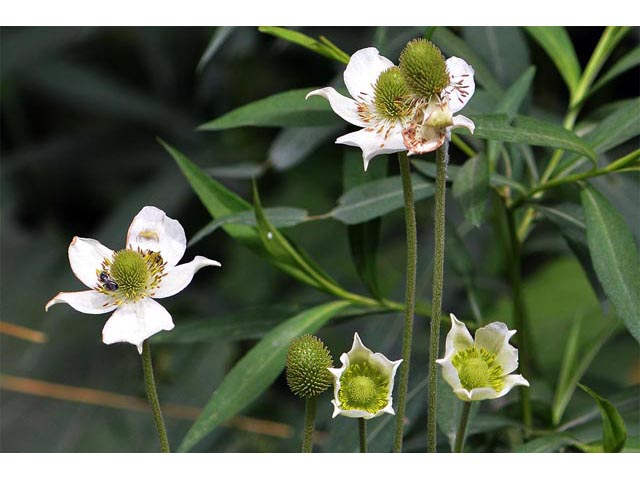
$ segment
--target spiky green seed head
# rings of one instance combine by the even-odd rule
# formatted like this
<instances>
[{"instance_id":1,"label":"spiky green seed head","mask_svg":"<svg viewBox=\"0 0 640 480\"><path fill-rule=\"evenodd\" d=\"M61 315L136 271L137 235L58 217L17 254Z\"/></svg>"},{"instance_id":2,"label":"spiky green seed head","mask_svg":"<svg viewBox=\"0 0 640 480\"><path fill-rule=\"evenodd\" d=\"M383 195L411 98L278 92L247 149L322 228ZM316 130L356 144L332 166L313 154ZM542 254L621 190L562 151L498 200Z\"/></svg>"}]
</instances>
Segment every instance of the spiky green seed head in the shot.
<instances>
[{"instance_id":1,"label":"spiky green seed head","mask_svg":"<svg viewBox=\"0 0 640 480\"><path fill-rule=\"evenodd\" d=\"M307 334L292 341L289 347L286 362L286 377L287 383L294 394L303 398L309 398L319 395L329 388L333 384L332 376L328 369L334 365L330 352L320 339L312 335Z\"/></svg>"},{"instance_id":2,"label":"spiky green seed head","mask_svg":"<svg viewBox=\"0 0 640 480\"><path fill-rule=\"evenodd\" d=\"M394 66L381 73L376 82L374 89L374 103L378 114L389 120L395 120L407 116L408 112L408 98L409 90L398 67Z\"/></svg>"},{"instance_id":3,"label":"spiky green seed head","mask_svg":"<svg viewBox=\"0 0 640 480\"><path fill-rule=\"evenodd\" d=\"M133 299L137 298L145 292L149 283L150 278L150 274L148 266L143 256L140 252L125 249L117 252L114 256L110 268L110 273L112 278L118 285L120 293L128 299Z\"/></svg>"},{"instance_id":4,"label":"spiky green seed head","mask_svg":"<svg viewBox=\"0 0 640 480\"><path fill-rule=\"evenodd\" d=\"M440 49L431 42L424 39L414 39L407 44L400 55L400 70L403 76L407 86L412 93L422 98L429 99L433 96L439 94L449 84L449 77L446 66L445 59Z\"/></svg>"}]
</instances>

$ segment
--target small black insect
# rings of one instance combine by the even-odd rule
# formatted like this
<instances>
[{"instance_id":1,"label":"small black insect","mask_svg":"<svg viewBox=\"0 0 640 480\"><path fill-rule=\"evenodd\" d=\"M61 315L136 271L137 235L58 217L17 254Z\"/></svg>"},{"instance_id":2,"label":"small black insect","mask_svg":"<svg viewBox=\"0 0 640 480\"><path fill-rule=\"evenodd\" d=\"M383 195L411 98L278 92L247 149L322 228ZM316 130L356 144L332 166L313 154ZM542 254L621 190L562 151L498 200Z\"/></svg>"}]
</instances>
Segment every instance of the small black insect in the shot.
<instances>
[{"instance_id":1,"label":"small black insect","mask_svg":"<svg viewBox=\"0 0 640 480\"><path fill-rule=\"evenodd\" d=\"M118 285L107 273L103 271L103 272L100 273L99 277L100 281L104 284L105 289L109 291L115 291L118 289Z\"/></svg>"}]
</instances>

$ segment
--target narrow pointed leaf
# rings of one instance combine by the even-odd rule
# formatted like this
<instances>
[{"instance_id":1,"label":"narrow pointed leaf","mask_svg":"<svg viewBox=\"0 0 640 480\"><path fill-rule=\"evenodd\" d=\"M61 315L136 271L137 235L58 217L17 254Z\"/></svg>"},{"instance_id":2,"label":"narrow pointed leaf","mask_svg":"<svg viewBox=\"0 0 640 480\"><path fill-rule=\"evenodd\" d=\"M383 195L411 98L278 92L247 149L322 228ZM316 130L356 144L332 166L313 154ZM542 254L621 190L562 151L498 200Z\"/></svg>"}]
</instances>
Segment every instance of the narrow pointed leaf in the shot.
<instances>
[{"instance_id":1,"label":"narrow pointed leaf","mask_svg":"<svg viewBox=\"0 0 640 480\"><path fill-rule=\"evenodd\" d=\"M628 330L636 340L640 342L640 261L633 237L623 218L604 196L593 187L586 184L581 193L581 199L584 210L588 245L595 271L607 296L615 306L618 314L623 320Z\"/></svg>"},{"instance_id":2,"label":"narrow pointed leaf","mask_svg":"<svg viewBox=\"0 0 640 480\"><path fill-rule=\"evenodd\" d=\"M323 37L317 40L302 33L291 29L273 26L262 26L258 28L260 32L269 34L287 41L301 46L321 55L345 64L349 62L350 57L347 53L343 51Z\"/></svg>"},{"instance_id":3,"label":"narrow pointed leaf","mask_svg":"<svg viewBox=\"0 0 640 480\"><path fill-rule=\"evenodd\" d=\"M587 386L579 384L580 388L592 397L596 402L601 413L603 430L602 441L603 451L607 453L618 452L623 448L627 438L627 431L622 417L613 404L599 395Z\"/></svg>"},{"instance_id":4,"label":"narrow pointed leaf","mask_svg":"<svg viewBox=\"0 0 640 480\"><path fill-rule=\"evenodd\" d=\"M483 154L467 160L463 166L457 172L453 185L453 195L461 205L463 209L465 217L474 227L479 227L482 222L484 215L486 202L489 191L489 165Z\"/></svg>"},{"instance_id":5,"label":"narrow pointed leaf","mask_svg":"<svg viewBox=\"0 0 640 480\"><path fill-rule=\"evenodd\" d=\"M305 311L291 318L274 329L252 348L230 371L215 391L200 416L188 431L179 448L181 452L189 451L209 433L225 421L232 418L248 406L272 384L284 369L287 351L292 340L306 333L314 333L338 313L350 304L344 301L338 301L319 306Z\"/></svg>"}]
</instances>

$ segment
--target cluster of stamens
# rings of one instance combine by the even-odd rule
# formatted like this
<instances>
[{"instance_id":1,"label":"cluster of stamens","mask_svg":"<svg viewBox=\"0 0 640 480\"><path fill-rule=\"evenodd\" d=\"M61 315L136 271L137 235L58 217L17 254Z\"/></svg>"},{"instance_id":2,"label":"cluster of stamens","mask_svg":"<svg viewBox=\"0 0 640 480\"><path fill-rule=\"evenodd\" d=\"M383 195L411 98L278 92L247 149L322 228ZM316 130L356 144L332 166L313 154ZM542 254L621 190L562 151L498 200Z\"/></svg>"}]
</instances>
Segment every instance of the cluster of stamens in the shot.
<instances>
[{"instance_id":1,"label":"cluster of stamens","mask_svg":"<svg viewBox=\"0 0 640 480\"><path fill-rule=\"evenodd\" d=\"M475 388L481 388L488 387L493 388L496 392L500 392L504 386L503 371L502 366L496 363L496 354L490 352L483 348L472 347L459 352L453 357L452 362L457 371L462 387L469 391Z\"/></svg>"},{"instance_id":2,"label":"cluster of stamens","mask_svg":"<svg viewBox=\"0 0 640 480\"><path fill-rule=\"evenodd\" d=\"M129 248L114 252L113 257L104 259L100 269L95 271L98 278L98 283L95 290L111 297L113 303L117 305L129 302L135 302L153 294L153 290L157 288L166 274L164 271L167 264L163 259L160 253L149 250L135 249Z\"/></svg>"},{"instance_id":3,"label":"cluster of stamens","mask_svg":"<svg viewBox=\"0 0 640 480\"><path fill-rule=\"evenodd\" d=\"M340 389L338 393L338 398L340 402L340 408L344 410L362 410L374 414L386 407L389 400L389 383L388 376L381 372L380 369L366 361L352 363L342 374L340 378Z\"/></svg>"}]
</instances>

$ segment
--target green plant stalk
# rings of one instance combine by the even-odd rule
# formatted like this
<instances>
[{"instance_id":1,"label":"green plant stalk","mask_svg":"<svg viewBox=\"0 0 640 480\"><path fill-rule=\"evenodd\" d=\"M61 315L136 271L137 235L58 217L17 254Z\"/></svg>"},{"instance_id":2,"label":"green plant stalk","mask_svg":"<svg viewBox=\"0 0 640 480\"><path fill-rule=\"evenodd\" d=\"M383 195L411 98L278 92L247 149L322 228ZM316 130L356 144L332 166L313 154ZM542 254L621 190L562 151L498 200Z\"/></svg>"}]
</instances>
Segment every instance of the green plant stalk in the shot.
<instances>
[{"instance_id":1,"label":"green plant stalk","mask_svg":"<svg viewBox=\"0 0 640 480\"><path fill-rule=\"evenodd\" d=\"M358 418L359 426L359 437L360 449L360 453L367 453L367 445L366 420L363 418Z\"/></svg>"},{"instance_id":2,"label":"green plant stalk","mask_svg":"<svg viewBox=\"0 0 640 480\"><path fill-rule=\"evenodd\" d=\"M170 453L170 448L165 425L159 401L154 378L151 354L151 349L147 340L143 342L142 362L146 391L149 404L151 408L162 451L164 453Z\"/></svg>"},{"instance_id":3,"label":"green plant stalk","mask_svg":"<svg viewBox=\"0 0 640 480\"><path fill-rule=\"evenodd\" d=\"M513 317L515 326L517 330L520 364L520 371L525 378L530 378L531 364L529 345L528 331L526 319L526 312L523 295L521 273L521 246L516 229L514 211L505 207L509 239L511 250L510 266L509 264L511 286L513 298ZM523 422L529 430L532 425L532 413L529 392L529 388L520 388L519 391Z\"/></svg>"},{"instance_id":4,"label":"green plant stalk","mask_svg":"<svg viewBox=\"0 0 640 480\"><path fill-rule=\"evenodd\" d=\"M305 418L305 422L303 442L302 447L302 453L312 453L313 436L315 421L317 402L317 396L313 396L306 399Z\"/></svg>"},{"instance_id":5,"label":"green plant stalk","mask_svg":"<svg viewBox=\"0 0 640 480\"><path fill-rule=\"evenodd\" d=\"M444 267L445 229L446 174L447 170L449 141L445 140L443 144L436 152L436 176L434 222L434 240L435 246L434 253L432 307L432 314L431 319L428 376L427 435L427 452L436 452L437 404L437 361L439 350L440 323L442 306Z\"/></svg>"},{"instance_id":6,"label":"green plant stalk","mask_svg":"<svg viewBox=\"0 0 640 480\"><path fill-rule=\"evenodd\" d=\"M405 298L404 323L402 351L402 357L403 361L400 367L400 374L398 390L398 405L396 415L396 427L393 451L399 454L402 450L404 423L408 386L414 315L415 309L417 250L417 233L414 200L411 179L410 163L406 151L398 154L403 189L406 230L407 252Z\"/></svg>"},{"instance_id":7,"label":"green plant stalk","mask_svg":"<svg viewBox=\"0 0 640 480\"><path fill-rule=\"evenodd\" d=\"M467 402L463 402L463 406L461 414L459 426L457 431L454 449L454 453L462 453L464 450L464 446L465 436L471 408L472 402Z\"/></svg>"}]
</instances>

